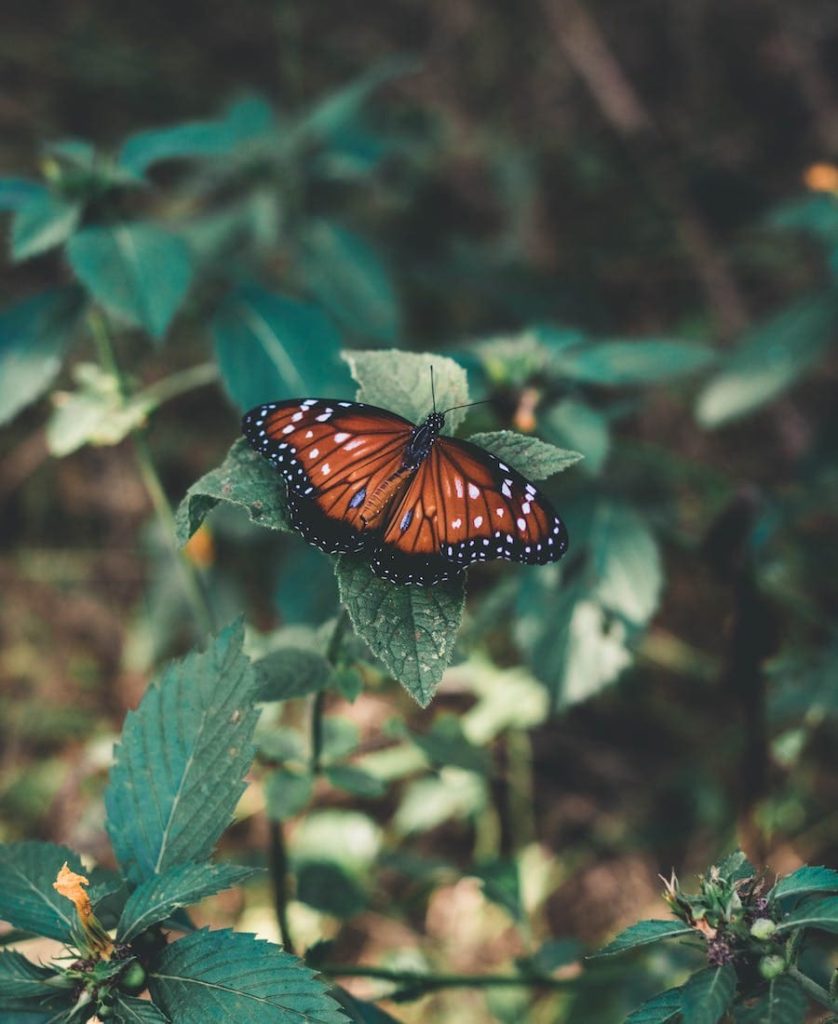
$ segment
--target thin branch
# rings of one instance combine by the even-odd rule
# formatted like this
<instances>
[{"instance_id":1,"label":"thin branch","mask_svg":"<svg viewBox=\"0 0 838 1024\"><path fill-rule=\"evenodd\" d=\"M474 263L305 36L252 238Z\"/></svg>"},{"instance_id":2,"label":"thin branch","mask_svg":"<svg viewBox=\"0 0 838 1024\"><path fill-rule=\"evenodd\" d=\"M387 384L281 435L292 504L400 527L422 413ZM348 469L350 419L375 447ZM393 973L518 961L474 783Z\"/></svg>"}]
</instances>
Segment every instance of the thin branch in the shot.
<instances>
[{"instance_id":1,"label":"thin branch","mask_svg":"<svg viewBox=\"0 0 838 1024\"><path fill-rule=\"evenodd\" d=\"M269 867L274 893L274 906L282 945L285 951L293 954L295 949L289 926L287 910L290 897L288 882L288 860L282 823L270 820L269 825L270 842Z\"/></svg>"}]
</instances>

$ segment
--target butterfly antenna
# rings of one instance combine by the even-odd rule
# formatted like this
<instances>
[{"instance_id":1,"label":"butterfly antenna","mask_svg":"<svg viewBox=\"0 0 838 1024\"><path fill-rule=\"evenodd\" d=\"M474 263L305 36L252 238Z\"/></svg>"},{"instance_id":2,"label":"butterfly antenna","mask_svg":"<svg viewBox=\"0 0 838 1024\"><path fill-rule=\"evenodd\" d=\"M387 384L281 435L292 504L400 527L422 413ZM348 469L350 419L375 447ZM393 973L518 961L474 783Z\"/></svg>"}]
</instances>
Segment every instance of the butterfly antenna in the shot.
<instances>
[{"instance_id":1,"label":"butterfly antenna","mask_svg":"<svg viewBox=\"0 0 838 1024\"><path fill-rule=\"evenodd\" d=\"M430 368L431 386L432 396L432 400L433 412L436 413L435 399L434 382L434 375L433 366L431 363Z\"/></svg>"},{"instance_id":2,"label":"butterfly antenna","mask_svg":"<svg viewBox=\"0 0 838 1024\"><path fill-rule=\"evenodd\" d=\"M455 406L444 410L443 415L447 414L449 412L471 407L483 404L490 404L490 400L481 400L479 401L473 402Z\"/></svg>"}]
</instances>

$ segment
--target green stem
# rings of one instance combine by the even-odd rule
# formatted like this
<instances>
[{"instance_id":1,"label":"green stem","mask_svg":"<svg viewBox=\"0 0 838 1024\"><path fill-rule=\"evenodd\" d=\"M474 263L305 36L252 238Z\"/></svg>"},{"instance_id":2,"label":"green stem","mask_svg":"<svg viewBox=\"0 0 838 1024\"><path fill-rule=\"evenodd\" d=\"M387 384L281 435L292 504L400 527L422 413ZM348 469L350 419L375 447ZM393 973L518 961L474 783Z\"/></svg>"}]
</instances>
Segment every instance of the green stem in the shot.
<instances>
[{"instance_id":1,"label":"green stem","mask_svg":"<svg viewBox=\"0 0 838 1024\"><path fill-rule=\"evenodd\" d=\"M788 971L789 975L794 978L810 997L828 1009L834 1012L838 1011L838 999L833 998L828 991L794 966L789 966Z\"/></svg>"},{"instance_id":2,"label":"green stem","mask_svg":"<svg viewBox=\"0 0 838 1024\"><path fill-rule=\"evenodd\" d=\"M137 397L147 403L151 408L155 408L184 393L215 383L218 379L218 369L214 363L204 363L172 374L167 377L148 386Z\"/></svg>"},{"instance_id":3,"label":"green stem","mask_svg":"<svg viewBox=\"0 0 838 1024\"><path fill-rule=\"evenodd\" d=\"M181 570L187 596L199 626L206 634L214 632L213 614L194 568L179 547L173 511L160 478L144 433L139 429L134 429L131 434L139 469L144 483L175 559ZM102 366L115 380L120 396L126 401L129 397L127 385L119 366L106 320L102 313L95 309L88 312L88 324ZM205 367L195 367L190 386L195 386L196 377L203 379L206 375Z\"/></svg>"},{"instance_id":4,"label":"green stem","mask_svg":"<svg viewBox=\"0 0 838 1024\"><path fill-rule=\"evenodd\" d=\"M294 954L294 945L289 926L287 912L289 899L288 884L288 860L282 824L279 822L269 821L270 844L269 867L273 885L275 910L282 945L286 952Z\"/></svg>"},{"instance_id":5,"label":"green stem","mask_svg":"<svg viewBox=\"0 0 838 1024\"><path fill-rule=\"evenodd\" d=\"M322 689L315 694L312 706L311 725L311 758L310 767L312 775L317 776L322 770L323 728L326 699L326 691ZM349 617L345 608L341 608L330 638L325 657L332 666L336 666L339 655L341 642L349 625Z\"/></svg>"},{"instance_id":6,"label":"green stem","mask_svg":"<svg viewBox=\"0 0 838 1024\"><path fill-rule=\"evenodd\" d=\"M487 988L492 987L538 987L556 989L572 989L580 986L581 978L556 978L548 976L521 974L425 974L413 971L401 971L371 966L352 966L337 964L324 964L317 967L318 972L331 977L359 977L383 980L398 984L416 986L425 990L461 987Z\"/></svg>"}]
</instances>

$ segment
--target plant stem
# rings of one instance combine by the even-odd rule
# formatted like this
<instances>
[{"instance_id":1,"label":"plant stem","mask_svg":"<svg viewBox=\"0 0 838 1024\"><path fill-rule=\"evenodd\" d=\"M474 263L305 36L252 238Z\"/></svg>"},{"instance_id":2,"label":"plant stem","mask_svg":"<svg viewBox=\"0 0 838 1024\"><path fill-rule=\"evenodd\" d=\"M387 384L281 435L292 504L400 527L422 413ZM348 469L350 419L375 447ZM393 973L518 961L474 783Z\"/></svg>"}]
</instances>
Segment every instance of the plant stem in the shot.
<instances>
[{"instance_id":1,"label":"plant stem","mask_svg":"<svg viewBox=\"0 0 838 1024\"><path fill-rule=\"evenodd\" d=\"M194 568L180 549L178 542L173 511L160 478L144 433L141 429L134 429L131 435L139 470L145 486L174 557L180 567L187 596L200 629L206 633L214 632L213 614ZM91 310L88 314L88 323L102 367L113 376L121 397L125 400L129 397L126 383L118 363L105 317L97 310ZM206 367L194 367L190 380L190 388L206 382ZM189 371L184 374L174 376L183 378Z\"/></svg>"},{"instance_id":2,"label":"plant stem","mask_svg":"<svg viewBox=\"0 0 838 1024\"><path fill-rule=\"evenodd\" d=\"M137 397L147 402L155 408L172 399L186 392L215 383L218 379L218 369L214 363L203 363L174 373L146 387Z\"/></svg>"},{"instance_id":3,"label":"plant stem","mask_svg":"<svg viewBox=\"0 0 838 1024\"><path fill-rule=\"evenodd\" d=\"M289 900L288 883L288 861L282 824L279 822L269 821L270 844L269 868L273 884L275 909L282 945L285 951L293 954L295 950L288 922L287 909Z\"/></svg>"},{"instance_id":4,"label":"plant stem","mask_svg":"<svg viewBox=\"0 0 838 1024\"><path fill-rule=\"evenodd\" d=\"M384 980L399 984L416 985L425 990L444 988L465 987L487 988L492 987L543 987L557 989L570 989L578 986L579 982L576 978L562 979L538 975L516 974L456 974L446 975L424 974L420 972L391 970L373 966L351 966L336 964L323 964L316 967L320 973L333 977L361 977Z\"/></svg>"},{"instance_id":5,"label":"plant stem","mask_svg":"<svg viewBox=\"0 0 838 1024\"><path fill-rule=\"evenodd\" d=\"M322 772L323 724L326 700L326 691L322 689L315 694L312 706L311 725L311 755L310 768L312 775L317 776ZM341 643L349 623L349 617L346 609L342 607L335 623L326 652L326 658L333 667L337 664Z\"/></svg>"},{"instance_id":6,"label":"plant stem","mask_svg":"<svg viewBox=\"0 0 838 1024\"><path fill-rule=\"evenodd\" d=\"M810 997L828 1009L834 1012L838 1011L838 999L833 998L828 991L794 966L789 966L788 971L789 975L794 978Z\"/></svg>"}]
</instances>

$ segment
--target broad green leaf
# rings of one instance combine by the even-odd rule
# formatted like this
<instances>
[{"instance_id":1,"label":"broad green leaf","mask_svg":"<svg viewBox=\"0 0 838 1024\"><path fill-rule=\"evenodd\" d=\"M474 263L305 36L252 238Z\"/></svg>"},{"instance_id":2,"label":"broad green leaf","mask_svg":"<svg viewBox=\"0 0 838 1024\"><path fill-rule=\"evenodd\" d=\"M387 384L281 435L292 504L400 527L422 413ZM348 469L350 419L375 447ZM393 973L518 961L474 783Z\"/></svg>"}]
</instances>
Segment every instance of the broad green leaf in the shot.
<instances>
[{"instance_id":1,"label":"broad green leaf","mask_svg":"<svg viewBox=\"0 0 838 1024\"><path fill-rule=\"evenodd\" d=\"M306 815L295 828L290 838L291 853L295 862L320 861L326 858L341 865L350 873L359 876L368 873L375 863L381 850L382 838L381 830L369 816L360 812L332 809L314 811Z\"/></svg>"},{"instance_id":2,"label":"broad green leaf","mask_svg":"<svg viewBox=\"0 0 838 1024\"><path fill-rule=\"evenodd\" d=\"M397 342L400 332L400 310L397 296L387 269L366 241L348 230L324 220L315 220L307 223L301 238L300 263L299 268L305 285L352 335L391 344Z\"/></svg>"},{"instance_id":3,"label":"broad green leaf","mask_svg":"<svg viewBox=\"0 0 838 1024\"><path fill-rule=\"evenodd\" d=\"M253 705L259 694L255 671L242 652L243 629L240 623L225 628L203 652L192 652L184 660L170 664L150 686L137 710L128 713L106 795L109 834L119 863L130 879L139 882L183 864L206 859L229 821L245 785L243 781L253 755L252 736L258 715Z\"/></svg>"},{"instance_id":4,"label":"broad green leaf","mask_svg":"<svg viewBox=\"0 0 838 1024\"><path fill-rule=\"evenodd\" d=\"M435 721L431 729L427 733L406 732L413 743L421 749L431 764L441 766L450 765L486 775L491 769L491 759L488 751L471 743L464 734L459 717L451 715L441 715Z\"/></svg>"},{"instance_id":5,"label":"broad green leaf","mask_svg":"<svg viewBox=\"0 0 838 1024\"><path fill-rule=\"evenodd\" d=\"M716 1024L727 1010L733 1000L736 990L736 973L731 963L718 967L710 967L693 974L681 990L681 1008L683 1024Z\"/></svg>"},{"instance_id":6,"label":"broad green leaf","mask_svg":"<svg viewBox=\"0 0 838 1024\"><path fill-rule=\"evenodd\" d=\"M735 1017L736 1024L802 1024L806 1017L807 999L799 984L787 974L783 974L768 983L767 991L756 1000L747 1005L741 1005L736 1008Z\"/></svg>"},{"instance_id":7,"label":"broad green leaf","mask_svg":"<svg viewBox=\"0 0 838 1024\"><path fill-rule=\"evenodd\" d=\"M367 889L362 880L339 863L325 857L319 860L314 859L304 861L296 866L296 898L318 911L345 920L352 918L366 909L369 901Z\"/></svg>"},{"instance_id":8,"label":"broad green leaf","mask_svg":"<svg viewBox=\"0 0 838 1024\"><path fill-rule=\"evenodd\" d=\"M11 235L11 254L14 261L19 262L38 255L65 242L77 227L82 213L81 204L47 192L32 199L18 208L13 219Z\"/></svg>"},{"instance_id":9,"label":"broad green leaf","mask_svg":"<svg viewBox=\"0 0 838 1024\"><path fill-rule=\"evenodd\" d=\"M342 354L358 384L357 400L393 411L414 422L420 421L432 411L434 406L431 384L431 366L433 369L433 387L437 412L469 402L466 373L457 363L446 357L430 353L410 353L399 350L381 351L353 351ZM465 410L457 410L446 415L446 433L452 433L465 416Z\"/></svg>"},{"instance_id":10,"label":"broad green leaf","mask_svg":"<svg viewBox=\"0 0 838 1024\"><path fill-rule=\"evenodd\" d=\"M819 866L804 866L794 872L780 879L773 888L770 894L772 898L777 899L802 896L814 892L838 891L838 871Z\"/></svg>"},{"instance_id":11,"label":"broad green leaf","mask_svg":"<svg viewBox=\"0 0 838 1024\"><path fill-rule=\"evenodd\" d=\"M39 183L26 179L7 177L0 177L0 212L17 210L35 199L40 198L47 194L47 190L45 186Z\"/></svg>"},{"instance_id":12,"label":"broad green leaf","mask_svg":"<svg viewBox=\"0 0 838 1024\"><path fill-rule=\"evenodd\" d=\"M547 439L571 450L578 449L584 459L580 469L592 475L597 475L604 464L610 449L610 435L608 423L604 416L587 404L574 398L565 398L549 409L539 421L539 428Z\"/></svg>"},{"instance_id":13,"label":"broad green leaf","mask_svg":"<svg viewBox=\"0 0 838 1024\"><path fill-rule=\"evenodd\" d=\"M2 1000L2 1024L82 1024L92 1016L92 1007L88 1006L81 1009L76 1009L77 1000L70 993L66 996L55 996L40 1004L30 1001Z\"/></svg>"},{"instance_id":14,"label":"broad green leaf","mask_svg":"<svg viewBox=\"0 0 838 1024\"><path fill-rule=\"evenodd\" d=\"M49 386L59 371L67 348L77 325L83 298L80 289L71 287L45 292L6 308L0 315L0 424L8 422L22 409L37 399Z\"/></svg>"},{"instance_id":15,"label":"broad green leaf","mask_svg":"<svg viewBox=\"0 0 838 1024\"><path fill-rule=\"evenodd\" d=\"M530 479L539 480L545 479L568 468L585 457L581 453L560 448L534 437L511 431L503 430L493 432L479 433L468 437L469 441L486 449Z\"/></svg>"},{"instance_id":16,"label":"broad green leaf","mask_svg":"<svg viewBox=\"0 0 838 1024\"><path fill-rule=\"evenodd\" d=\"M830 897L822 900L810 899L804 905L799 906L783 919L777 926L778 933L796 929L809 927L838 934L838 897Z\"/></svg>"},{"instance_id":17,"label":"broad green leaf","mask_svg":"<svg viewBox=\"0 0 838 1024\"><path fill-rule=\"evenodd\" d=\"M259 699L263 701L276 701L305 696L323 689L329 682L332 672L332 666L324 656L315 650L292 646L286 646L274 650L254 664L260 682Z\"/></svg>"},{"instance_id":18,"label":"broad green leaf","mask_svg":"<svg viewBox=\"0 0 838 1024\"><path fill-rule=\"evenodd\" d=\"M623 1024L673 1024L680 1012L681 1002L681 988L673 988L659 994L646 1001L626 1018Z\"/></svg>"},{"instance_id":19,"label":"broad green leaf","mask_svg":"<svg viewBox=\"0 0 838 1024\"><path fill-rule=\"evenodd\" d=\"M54 890L53 884L65 861L73 871L83 874L84 870L78 855L66 847L44 842L30 841L10 844L0 844L0 876L3 880L0 890L0 918L25 931L64 942L70 941L76 916L73 904Z\"/></svg>"},{"instance_id":20,"label":"broad green leaf","mask_svg":"<svg viewBox=\"0 0 838 1024\"><path fill-rule=\"evenodd\" d=\"M452 655L466 599L462 581L453 581L434 587L400 586L375 577L365 557L343 555L338 558L336 565L340 596L349 613L354 629L391 673L424 708L429 704Z\"/></svg>"},{"instance_id":21,"label":"broad green leaf","mask_svg":"<svg viewBox=\"0 0 838 1024\"><path fill-rule=\"evenodd\" d=\"M715 359L715 352L699 345L667 340L627 340L592 343L558 352L553 358L553 372L560 376L583 382L607 386L641 385L654 383L693 373L710 365Z\"/></svg>"},{"instance_id":22,"label":"broad green leaf","mask_svg":"<svg viewBox=\"0 0 838 1024\"><path fill-rule=\"evenodd\" d=\"M310 773L306 771L298 771L283 766L271 771L265 778L264 789L267 816L271 821L281 822L300 813L308 804L312 796L314 781Z\"/></svg>"},{"instance_id":23,"label":"broad green leaf","mask_svg":"<svg viewBox=\"0 0 838 1024\"><path fill-rule=\"evenodd\" d=\"M490 900L503 908L517 921L523 921L525 915L521 900L521 882L518 864L514 861L497 859L492 861L480 863L470 873L482 882L484 895Z\"/></svg>"},{"instance_id":24,"label":"broad green leaf","mask_svg":"<svg viewBox=\"0 0 838 1024\"><path fill-rule=\"evenodd\" d=\"M436 774L412 781L405 787L401 802L393 821L393 826L397 833L404 835L425 833L450 820L473 820L486 810L488 796L486 780L475 773L452 767L444 767Z\"/></svg>"},{"instance_id":25,"label":"broad green leaf","mask_svg":"<svg viewBox=\"0 0 838 1024\"><path fill-rule=\"evenodd\" d=\"M598 503L589 541L591 552L591 572L594 580L592 595L607 611L623 617L634 625L645 625L657 609L663 582L663 576L658 547L653 535L639 513L624 504L609 501Z\"/></svg>"},{"instance_id":26,"label":"broad green leaf","mask_svg":"<svg viewBox=\"0 0 838 1024\"><path fill-rule=\"evenodd\" d=\"M285 487L278 473L241 438L234 443L222 465L206 474L190 487L176 512L176 527L179 544L184 545L200 526L208 514L221 501L245 510L252 521L271 529L291 530L286 514Z\"/></svg>"},{"instance_id":27,"label":"broad green leaf","mask_svg":"<svg viewBox=\"0 0 838 1024\"><path fill-rule=\"evenodd\" d=\"M718 373L712 377L697 399L696 416L701 425L713 428L745 415L777 397L804 375L821 355L833 337L838 323L838 297L834 291L826 291L793 303L771 318L749 331Z\"/></svg>"},{"instance_id":28,"label":"broad green leaf","mask_svg":"<svg viewBox=\"0 0 838 1024\"><path fill-rule=\"evenodd\" d=\"M124 907L117 930L117 940L125 944L153 925L168 918L174 910L193 905L208 896L215 894L240 883L254 874L254 869L228 864L183 864L145 881L132 892Z\"/></svg>"},{"instance_id":29,"label":"broad green leaf","mask_svg":"<svg viewBox=\"0 0 838 1024\"><path fill-rule=\"evenodd\" d=\"M129 996L119 993L113 1006L113 1014L109 1019L117 1024L168 1024L169 1018L157 1007L150 1001Z\"/></svg>"},{"instance_id":30,"label":"broad green leaf","mask_svg":"<svg viewBox=\"0 0 838 1024\"><path fill-rule=\"evenodd\" d=\"M331 784L337 788L357 796L367 798L373 798L383 795L387 788L385 782L376 776L354 765L335 765L327 768L325 773Z\"/></svg>"},{"instance_id":31,"label":"broad green leaf","mask_svg":"<svg viewBox=\"0 0 838 1024\"><path fill-rule=\"evenodd\" d=\"M189 250L182 240L152 224L127 222L108 226L86 227L74 234L68 243L67 252L72 269L91 294L105 309L133 325L145 328L155 339L162 339L185 298L191 283L193 270Z\"/></svg>"},{"instance_id":32,"label":"broad green leaf","mask_svg":"<svg viewBox=\"0 0 838 1024\"><path fill-rule=\"evenodd\" d=\"M11 999L43 999L55 991L45 987L45 982L56 977L56 973L52 970L34 963L18 952L3 950L0 954L0 1002Z\"/></svg>"},{"instance_id":33,"label":"broad green leaf","mask_svg":"<svg viewBox=\"0 0 838 1024\"><path fill-rule=\"evenodd\" d=\"M694 929L679 920L645 920L632 925L620 933L607 945L589 957L591 959L617 954L665 939L696 934Z\"/></svg>"},{"instance_id":34,"label":"broad green leaf","mask_svg":"<svg viewBox=\"0 0 838 1024\"><path fill-rule=\"evenodd\" d=\"M267 291L255 285L246 285L226 297L213 318L212 325L215 352L224 385L233 402L243 411L258 404L287 397L339 397L348 392L349 384L344 368L339 363L340 336L330 320L318 306Z\"/></svg>"},{"instance_id":35,"label":"broad green leaf","mask_svg":"<svg viewBox=\"0 0 838 1024\"><path fill-rule=\"evenodd\" d=\"M128 400L124 399L117 379L94 363L79 363L73 367L72 376L77 387L73 392L57 391L53 397L54 408L46 427L47 448L54 457L64 457L87 444L98 446L110 446L118 444L133 431L144 425L154 404L141 393Z\"/></svg>"},{"instance_id":36,"label":"broad green leaf","mask_svg":"<svg viewBox=\"0 0 838 1024\"><path fill-rule=\"evenodd\" d=\"M225 117L215 120L184 122L164 128L146 130L135 134L126 139L120 151L119 163L135 174L142 175L151 166L164 160L212 157L234 152L245 140L265 135L273 128L273 111L264 101L254 97L231 106Z\"/></svg>"},{"instance_id":37,"label":"broad green leaf","mask_svg":"<svg viewBox=\"0 0 838 1024\"><path fill-rule=\"evenodd\" d=\"M273 1024L346 1024L346 1017L328 993L327 986L296 958L276 946L247 934L221 930L211 932L202 930L174 942L164 949L149 976L149 986L155 1004L178 1024Z\"/></svg>"}]
</instances>

